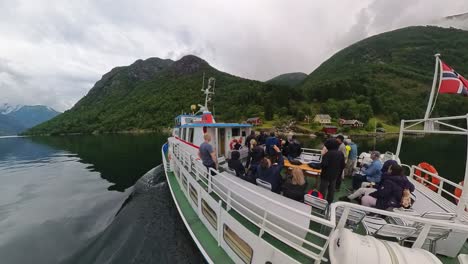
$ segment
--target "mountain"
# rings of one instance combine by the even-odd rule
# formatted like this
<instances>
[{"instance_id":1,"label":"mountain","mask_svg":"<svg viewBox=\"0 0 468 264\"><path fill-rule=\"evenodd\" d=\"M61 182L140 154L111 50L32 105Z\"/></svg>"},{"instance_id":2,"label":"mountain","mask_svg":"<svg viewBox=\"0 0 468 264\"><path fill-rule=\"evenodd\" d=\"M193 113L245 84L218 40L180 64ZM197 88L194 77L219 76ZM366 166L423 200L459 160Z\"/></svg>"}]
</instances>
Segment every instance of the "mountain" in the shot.
<instances>
[{"instance_id":1,"label":"mountain","mask_svg":"<svg viewBox=\"0 0 468 264\"><path fill-rule=\"evenodd\" d=\"M6 115L0 114L0 136L13 135L15 135L26 129L26 128L12 118Z\"/></svg>"},{"instance_id":2,"label":"mountain","mask_svg":"<svg viewBox=\"0 0 468 264\"><path fill-rule=\"evenodd\" d=\"M463 75L468 76L468 32L458 29L427 26L428 27L409 27L377 35L358 42L340 51L324 62L306 78L300 88L310 102L321 102L322 112L329 112L333 117L348 116L359 107L365 113L365 105L370 106L373 113L384 116L395 123L401 118L408 119L421 118L424 114L431 87L434 70L434 54L440 53L443 60ZM464 114L468 112L468 105L462 96L444 94L438 96L437 106L435 107L433 116L444 115Z\"/></svg>"},{"instance_id":3,"label":"mountain","mask_svg":"<svg viewBox=\"0 0 468 264\"><path fill-rule=\"evenodd\" d=\"M187 55L176 61L153 58L138 61L128 66L118 67L105 74L94 86L74 107L60 115L46 122L31 129L26 133L33 134L88 133L99 132L109 132L139 130L156 130L172 125L174 117L183 112L189 112L191 104L204 103L204 97L201 91L203 77L216 77L216 83L215 94L213 98L214 106L210 106L218 121L239 121L258 114L264 112L264 104L288 108L289 101L284 99L290 97L289 92L273 85L234 76L220 71L212 67L204 60L192 55ZM266 112L271 111L267 106Z\"/></svg>"},{"instance_id":4,"label":"mountain","mask_svg":"<svg viewBox=\"0 0 468 264\"><path fill-rule=\"evenodd\" d=\"M14 119L19 123L26 128L30 128L51 119L61 113L49 107L42 105L38 105L30 106L26 105L20 107L15 110L8 113L7 116L8 116Z\"/></svg>"},{"instance_id":5,"label":"mountain","mask_svg":"<svg viewBox=\"0 0 468 264\"><path fill-rule=\"evenodd\" d=\"M27 129L46 121L56 116L61 113L49 107L41 105L30 106L24 105L12 105L5 103L0 105L0 135L15 135L22 132Z\"/></svg>"},{"instance_id":6,"label":"mountain","mask_svg":"<svg viewBox=\"0 0 468 264\"><path fill-rule=\"evenodd\" d=\"M304 73L300 72L292 72L294 73L290 73L282 74L271 79L266 82L268 83L285 86L290 87L294 87L302 83L302 81L306 79L308 75Z\"/></svg>"},{"instance_id":7,"label":"mountain","mask_svg":"<svg viewBox=\"0 0 468 264\"><path fill-rule=\"evenodd\" d=\"M1 114L5 115L15 111L21 108L24 105L11 105L7 103L2 103L4 104L0 104L0 114Z\"/></svg>"}]
</instances>

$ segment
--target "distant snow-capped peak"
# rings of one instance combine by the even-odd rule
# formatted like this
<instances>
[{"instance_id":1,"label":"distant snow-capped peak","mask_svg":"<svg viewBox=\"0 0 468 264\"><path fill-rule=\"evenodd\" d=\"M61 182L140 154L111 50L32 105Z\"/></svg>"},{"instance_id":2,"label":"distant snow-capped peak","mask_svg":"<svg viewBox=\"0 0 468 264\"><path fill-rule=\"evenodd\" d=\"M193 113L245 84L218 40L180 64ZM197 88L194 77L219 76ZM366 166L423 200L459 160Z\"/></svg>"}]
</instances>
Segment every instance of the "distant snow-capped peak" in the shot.
<instances>
[{"instance_id":1,"label":"distant snow-capped peak","mask_svg":"<svg viewBox=\"0 0 468 264\"><path fill-rule=\"evenodd\" d=\"M7 103L2 103L4 104L0 104L0 114L6 115L12 112L14 112L18 110L24 106L22 105L11 105Z\"/></svg>"}]
</instances>

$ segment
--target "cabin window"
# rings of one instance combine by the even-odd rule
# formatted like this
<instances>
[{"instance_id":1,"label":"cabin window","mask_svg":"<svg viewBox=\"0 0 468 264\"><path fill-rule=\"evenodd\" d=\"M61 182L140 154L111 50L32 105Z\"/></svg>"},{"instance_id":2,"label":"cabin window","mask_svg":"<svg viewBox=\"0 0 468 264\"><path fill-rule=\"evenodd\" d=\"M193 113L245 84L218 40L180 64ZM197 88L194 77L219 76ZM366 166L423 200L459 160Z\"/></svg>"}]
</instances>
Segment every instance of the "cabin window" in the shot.
<instances>
[{"instance_id":1,"label":"cabin window","mask_svg":"<svg viewBox=\"0 0 468 264\"><path fill-rule=\"evenodd\" d=\"M242 133L242 137L246 137L246 131L243 130Z\"/></svg>"},{"instance_id":2,"label":"cabin window","mask_svg":"<svg viewBox=\"0 0 468 264\"><path fill-rule=\"evenodd\" d=\"M215 230L217 230L217 216L216 212L212 209L204 199L201 199L202 209L202 213L205 217L206 219Z\"/></svg>"},{"instance_id":3,"label":"cabin window","mask_svg":"<svg viewBox=\"0 0 468 264\"><path fill-rule=\"evenodd\" d=\"M188 129L184 128L181 130L183 130L182 139L185 140L186 140L186 130Z\"/></svg>"},{"instance_id":4,"label":"cabin window","mask_svg":"<svg viewBox=\"0 0 468 264\"><path fill-rule=\"evenodd\" d=\"M197 191L193 186L192 184L189 184L189 194L193 202L198 205L198 195Z\"/></svg>"},{"instance_id":5,"label":"cabin window","mask_svg":"<svg viewBox=\"0 0 468 264\"><path fill-rule=\"evenodd\" d=\"M227 244L238 256L244 263L251 263L251 262L253 255L253 249L242 239L231 229L225 224L224 223L223 232L223 236L224 240Z\"/></svg>"},{"instance_id":6,"label":"cabin window","mask_svg":"<svg viewBox=\"0 0 468 264\"><path fill-rule=\"evenodd\" d=\"M184 190L187 190L187 179L185 175L182 175L182 184L184 188Z\"/></svg>"},{"instance_id":7,"label":"cabin window","mask_svg":"<svg viewBox=\"0 0 468 264\"><path fill-rule=\"evenodd\" d=\"M192 143L193 143L194 135L194 128L189 128L188 139L189 142Z\"/></svg>"},{"instance_id":8,"label":"cabin window","mask_svg":"<svg viewBox=\"0 0 468 264\"><path fill-rule=\"evenodd\" d=\"M232 137L236 137L240 136L240 128L232 128Z\"/></svg>"}]
</instances>

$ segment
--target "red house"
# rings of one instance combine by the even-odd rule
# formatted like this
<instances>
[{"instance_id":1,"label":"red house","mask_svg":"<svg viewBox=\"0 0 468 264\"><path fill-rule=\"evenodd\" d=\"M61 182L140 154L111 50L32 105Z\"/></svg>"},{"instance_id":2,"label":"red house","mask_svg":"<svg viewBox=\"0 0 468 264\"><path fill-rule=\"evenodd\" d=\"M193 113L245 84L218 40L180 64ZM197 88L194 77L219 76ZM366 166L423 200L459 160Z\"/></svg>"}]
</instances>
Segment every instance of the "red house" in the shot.
<instances>
[{"instance_id":1,"label":"red house","mask_svg":"<svg viewBox=\"0 0 468 264\"><path fill-rule=\"evenodd\" d=\"M336 126L324 126L322 130L324 133L329 134L336 134L338 129Z\"/></svg>"},{"instance_id":2,"label":"red house","mask_svg":"<svg viewBox=\"0 0 468 264\"><path fill-rule=\"evenodd\" d=\"M251 117L253 118L248 118L246 122L255 126L262 125L262 121L261 118L257 117Z\"/></svg>"}]
</instances>

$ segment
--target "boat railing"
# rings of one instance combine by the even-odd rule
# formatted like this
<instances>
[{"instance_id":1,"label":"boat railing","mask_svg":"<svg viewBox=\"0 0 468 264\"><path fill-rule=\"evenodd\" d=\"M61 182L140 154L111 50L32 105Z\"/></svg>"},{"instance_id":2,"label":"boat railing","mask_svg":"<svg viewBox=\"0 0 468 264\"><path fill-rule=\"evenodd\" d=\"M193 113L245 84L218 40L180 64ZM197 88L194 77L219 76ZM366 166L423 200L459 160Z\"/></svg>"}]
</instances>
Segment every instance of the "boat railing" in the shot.
<instances>
[{"instance_id":1,"label":"boat railing","mask_svg":"<svg viewBox=\"0 0 468 264\"><path fill-rule=\"evenodd\" d=\"M446 195L454 199L453 201L459 202L460 198L453 194L454 190L458 189L462 190L464 188L461 185L451 181L435 173L426 170L420 167L414 165L410 166L406 165L407 164L402 164L402 166L409 168L410 172L409 177L424 185L435 192L441 196ZM417 175L417 171L421 171L421 176ZM424 177L424 175L428 175L431 177Z\"/></svg>"},{"instance_id":2,"label":"boat railing","mask_svg":"<svg viewBox=\"0 0 468 264\"><path fill-rule=\"evenodd\" d=\"M367 207L357 204L345 202L338 202L330 204L330 220L334 223L337 219L337 208L340 207L344 209L338 214L340 217L335 229L340 229L345 227L349 215L352 209L365 212L366 214L371 213L379 215L383 218L387 217L401 220L405 223L412 223L411 226L417 226L420 231L417 236L415 241L412 246L412 248L421 248L424 244L432 227L442 227L454 231L458 231L464 233L468 233L468 225L463 224L454 221L431 219L418 216L391 211L377 209L375 208Z\"/></svg>"},{"instance_id":3,"label":"boat railing","mask_svg":"<svg viewBox=\"0 0 468 264\"><path fill-rule=\"evenodd\" d=\"M174 146L173 150L176 162L185 167L189 173L193 173L197 182L202 181L206 186L207 193L214 193L225 205L227 211L233 210L240 215L259 228L259 232L258 236L261 237L266 232L272 235L277 239L290 247L315 260L319 263L321 261L328 261L324 256L328 246L330 234L323 234L320 229L318 232L312 229L310 223L315 223L315 227L320 226L328 227L332 231L335 226L335 222L327 220L286 205L243 185L220 172L212 168L208 171L198 158L185 150L179 146ZM273 204L284 212L299 215L309 221L308 229L284 217L273 211L258 205L254 201L250 201L242 198L242 194L235 191L231 185L243 190L243 193L249 192ZM322 244L311 242L317 240L307 240L307 235L319 238L324 241ZM299 236L288 229L300 230L303 236ZM229 182L229 186L224 185L220 178L225 181ZM215 174L210 178L209 174Z\"/></svg>"},{"instance_id":4,"label":"boat railing","mask_svg":"<svg viewBox=\"0 0 468 264\"><path fill-rule=\"evenodd\" d=\"M302 155L301 153L302 158L306 160L307 161L316 161L320 162L321 160L321 151L320 149L302 148Z\"/></svg>"}]
</instances>

